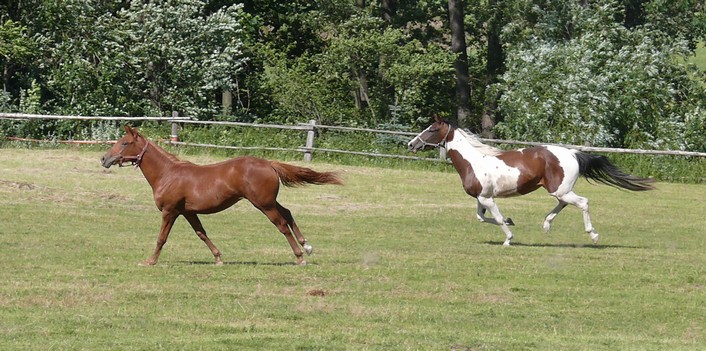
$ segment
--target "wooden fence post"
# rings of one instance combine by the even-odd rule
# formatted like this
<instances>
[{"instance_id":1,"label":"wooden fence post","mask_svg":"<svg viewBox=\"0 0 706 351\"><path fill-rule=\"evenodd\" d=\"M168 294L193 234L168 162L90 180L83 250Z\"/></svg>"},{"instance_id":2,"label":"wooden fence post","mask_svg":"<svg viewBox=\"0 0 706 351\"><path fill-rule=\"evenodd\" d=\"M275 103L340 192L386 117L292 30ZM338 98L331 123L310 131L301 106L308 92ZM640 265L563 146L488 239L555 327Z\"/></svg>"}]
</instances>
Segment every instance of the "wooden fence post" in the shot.
<instances>
[{"instance_id":1,"label":"wooden fence post","mask_svg":"<svg viewBox=\"0 0 706 351\"><path fill-rule=\"evenodd\" d=\"M315 130L316 120L311 119L313 120L309 120L309 123L310 127L307 132L307 135L304 156L304 161L307 162L311 162L312 158L313 151L312 149L314 146Z\"/></svg>"},{"instance_id":2,"label":"wooden fence post","mask_svg":"<svg viewBox=\"0 0 706 351\"><path fill-rule=\"evenodd\" d=\"M172 121L171 130L171 138L170 138L172 142L178 142L178 126L177 122L174 120ZM172 111L172 117L176 119L179 115L177 111Z\"/></svg>"}]
</instances>

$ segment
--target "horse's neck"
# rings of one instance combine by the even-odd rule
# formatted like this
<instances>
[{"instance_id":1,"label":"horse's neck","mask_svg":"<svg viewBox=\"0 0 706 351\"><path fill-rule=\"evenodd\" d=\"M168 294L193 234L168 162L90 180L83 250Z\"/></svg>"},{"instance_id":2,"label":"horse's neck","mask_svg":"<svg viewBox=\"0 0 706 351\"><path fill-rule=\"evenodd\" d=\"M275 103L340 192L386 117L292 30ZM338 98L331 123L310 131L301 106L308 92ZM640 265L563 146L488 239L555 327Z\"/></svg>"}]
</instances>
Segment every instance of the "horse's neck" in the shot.
<instances>
[{"instance_id":1,"label":"horse's neck","mask_svg":"<svg viewBox=\"0 0 706 351\"><path fill-rule=\"evenodd\" d=\"M175 163L176 158L160 147L153 142L147 141L149 145L144 153L143 158L140 164L140 168L143 174L152 187L154 188L163 176Z\"/></svg>"},{"instance_id":2,"label":"horse's neck","mask_svg":"<svg viewBox=\"0 0 706 351\"><path fill-rule=\"evenodd\" d=\"M471 144L471 142L467 139L459 132L455 131L452 140L447 142L446 147L449 150L455 150L466 160L472 164L478 162L483 159L486 155Z\"/></svg>"}]
</instances>

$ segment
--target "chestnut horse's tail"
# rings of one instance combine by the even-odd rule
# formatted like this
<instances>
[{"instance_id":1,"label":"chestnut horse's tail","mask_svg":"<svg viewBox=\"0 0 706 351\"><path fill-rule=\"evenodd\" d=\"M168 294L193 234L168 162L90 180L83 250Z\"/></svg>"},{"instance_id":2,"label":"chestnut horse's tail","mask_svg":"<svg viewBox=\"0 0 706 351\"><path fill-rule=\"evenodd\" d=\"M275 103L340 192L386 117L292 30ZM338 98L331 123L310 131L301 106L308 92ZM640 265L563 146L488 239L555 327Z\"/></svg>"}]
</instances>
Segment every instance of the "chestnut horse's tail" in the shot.
<instances>
[{"instance_id":1,"label":"chestnut horse's tail","mask_svg":"<svg viewBox=\"0 0 706 351\"><path fill-rule=\"evenodd\" d=\"M594 180L612 186L634 191L642 191L655 189L650 183L655 182L652 178L641 178L625 173L612 163L605 156L590 154L582 152L576 152L576 158L579 164L579 173L589 180Z\"/></svg>"},{"instance_id":2,"label":"chestnut horse's tail","mask_svg":"<svg viewBox=\"0 0 706 351\"><path fill-rule=\"evenodd\" d=\"M295 186L307 184L332 184L343 185L343 183L336 173L330 172L317 172L311 169L278 162L276 161L270 161L271 165L278 175L283 185L288 186Z\"/></svg>"}]
</instances>

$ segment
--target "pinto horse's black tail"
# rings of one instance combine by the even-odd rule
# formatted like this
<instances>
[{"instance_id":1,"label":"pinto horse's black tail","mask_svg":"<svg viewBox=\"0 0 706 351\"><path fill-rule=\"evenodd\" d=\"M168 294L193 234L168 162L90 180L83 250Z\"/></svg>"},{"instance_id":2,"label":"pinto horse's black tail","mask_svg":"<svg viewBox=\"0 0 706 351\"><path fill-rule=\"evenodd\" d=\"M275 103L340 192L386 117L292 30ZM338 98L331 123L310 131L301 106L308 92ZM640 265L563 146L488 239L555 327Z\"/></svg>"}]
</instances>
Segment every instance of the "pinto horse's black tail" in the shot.
<instances>
[{"instance_id":1,"label":"pinto horse's black tail","mask_svg":"<svg viewBox=\"0 0 706 351\"><path fill-rule=\"evenodd\" d=\"M641 178L625 173L612 163L606 156L590 154L582 152L576 152L576 156L579 166L579 174L583 175L588 180L594 180L607 185L634 191L643 191L655 189L650 183L655 182L652 178Z\"/></svg>"}]
</instances>

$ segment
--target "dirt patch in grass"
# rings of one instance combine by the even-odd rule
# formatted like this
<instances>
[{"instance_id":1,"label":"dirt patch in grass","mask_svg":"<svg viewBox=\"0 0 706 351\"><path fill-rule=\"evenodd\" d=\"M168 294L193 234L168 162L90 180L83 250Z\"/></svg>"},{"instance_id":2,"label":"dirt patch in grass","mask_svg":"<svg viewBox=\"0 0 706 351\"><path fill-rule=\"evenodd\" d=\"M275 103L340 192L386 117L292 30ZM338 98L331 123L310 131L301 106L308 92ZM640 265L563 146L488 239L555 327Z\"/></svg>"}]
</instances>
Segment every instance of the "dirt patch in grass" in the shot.
<instances>
[{"instance_id":1,"label":"dirt patch in grass","mask_svg":"<svg viewBox=\"0 0 706 351\"><path fill-rule=\"evenodd\" d=\"M30 182L16 181L0 179L0 194L5 195L5 198L12 202L21 201L24 199L35 201L49 202L61 205L78 205L93 204L99 206L109 206L112 204L129 204L135 200L126 195L110 192L84 190L79 188L70 190L59 189L45 186Z\"/></svg>"},{"instance_id":2,"label":"dirt patch in grass","mask_svg":"<svg viewBox=\"0 0 706 351\"><path fill-rule=\"evenodd\" d=\"M35 184L27 182L20 182L0 179L0 187L11 189L27 190L30 191L35 190L38 186Z\"/></svg>"},{"instance_id":3,"label":"dirt patch in grass","mask_svg":"<svg viewBox=\"0 0 706 351\"><path fill-rule=\"evenodd\" d=\"M305 293L309 296L313 296L322 297L326 296L326 291L325 291L322 289L312 289L306 292L308 293Z\"/></svg>"}]
</instances>

